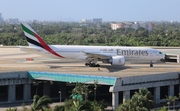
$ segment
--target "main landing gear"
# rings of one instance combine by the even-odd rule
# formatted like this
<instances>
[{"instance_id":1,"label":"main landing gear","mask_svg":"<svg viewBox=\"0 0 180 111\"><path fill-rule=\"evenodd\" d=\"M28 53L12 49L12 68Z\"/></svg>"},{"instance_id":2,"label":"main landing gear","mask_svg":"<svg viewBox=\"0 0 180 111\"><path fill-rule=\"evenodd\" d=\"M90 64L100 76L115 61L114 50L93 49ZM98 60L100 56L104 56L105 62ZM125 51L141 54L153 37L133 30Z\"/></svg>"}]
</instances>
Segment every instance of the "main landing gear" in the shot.
<instances>
[{"instance_id":1,"label":"main landing gear","mask_svg":"<svg viewBox=\"0 0 180 111\"><path fill-rule=\"evenodd\" d=\"M99 64L91 63L85 63L86 66L93 67L100 67L100 65Z\"/></svg>"}]
</instances>

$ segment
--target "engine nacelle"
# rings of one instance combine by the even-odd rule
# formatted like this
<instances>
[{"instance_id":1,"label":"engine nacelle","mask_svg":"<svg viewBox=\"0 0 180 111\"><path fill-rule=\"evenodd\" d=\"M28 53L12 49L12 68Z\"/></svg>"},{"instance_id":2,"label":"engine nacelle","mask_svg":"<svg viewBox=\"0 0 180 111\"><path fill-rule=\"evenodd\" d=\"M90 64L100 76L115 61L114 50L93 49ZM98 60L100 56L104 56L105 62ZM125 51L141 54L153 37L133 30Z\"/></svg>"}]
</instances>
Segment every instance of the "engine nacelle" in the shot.
<instances>
[{"instance_id":1,"label":"engine nacelle","mask_svg":"<svg viewBox=\"0 0 180 111\"><path fill-rule=\"evenodd\" d=\"M112 58L108 61L112 64L110 65L120 65L124 66L125 64L125 60L124 56L112 56Z\"/></svg>"}]
</instances>

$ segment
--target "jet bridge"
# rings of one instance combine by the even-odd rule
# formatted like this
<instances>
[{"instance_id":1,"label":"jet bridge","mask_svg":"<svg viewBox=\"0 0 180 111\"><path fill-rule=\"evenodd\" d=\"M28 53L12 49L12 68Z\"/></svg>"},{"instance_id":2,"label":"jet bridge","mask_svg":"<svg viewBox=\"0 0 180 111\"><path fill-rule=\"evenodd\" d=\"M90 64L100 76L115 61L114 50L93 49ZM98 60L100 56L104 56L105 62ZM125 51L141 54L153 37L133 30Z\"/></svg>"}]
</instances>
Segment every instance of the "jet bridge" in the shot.
<instances>
[{"instance_id":1,"label":"jet bridge","mask_svg":"<svg viewBox=\"0 0 180 111\"><path fill-rule=\"evenodd\" d=\"M180 63L180 47L150 47L156 49L160 51L166 55L165 57L165 61L163 62L173 62Z\"/></svg>"}]
</instances>

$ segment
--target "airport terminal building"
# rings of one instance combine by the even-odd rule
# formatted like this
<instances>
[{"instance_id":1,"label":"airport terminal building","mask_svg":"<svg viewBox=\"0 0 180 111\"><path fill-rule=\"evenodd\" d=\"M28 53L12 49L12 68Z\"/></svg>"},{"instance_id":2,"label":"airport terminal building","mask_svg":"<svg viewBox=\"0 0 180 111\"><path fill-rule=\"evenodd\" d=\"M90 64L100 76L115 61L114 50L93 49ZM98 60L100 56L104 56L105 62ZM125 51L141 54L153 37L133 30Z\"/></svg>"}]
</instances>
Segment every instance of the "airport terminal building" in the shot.
<instances>
[{"instance_id":1,"label":"airport terminal building","mask_svg":"<svg viewBox=\"0 0 180 111\"><path fill-rule=\"evenodd\" d=\"M104 99L108 102L112 102L113 109L117 108L118 105L127 99L129 99L134 93L136 91L140 88L148 88L154 96L154 100L157 105L161 102L164 102L165 95L172 95L170 96L178 95L179 91L179 82L180 80L178 72L174 72L162 73L143 75L139 76L121 77L115 77L99 76L76 74L68 74L53 72L26 71L21 71L17 72L2 72L0 75L1 76L0 81L0 90L1 103L19 102L23 102L32 101L33 95L37 94L41 96L46 95L50 96L54 100L62 101L70 96L70 92L74 85L73 83L80 82L87 84L93 84L94 80L98 80L98 83L102 85L97 90L97 99Z\"/></svg>"}]
</instances>

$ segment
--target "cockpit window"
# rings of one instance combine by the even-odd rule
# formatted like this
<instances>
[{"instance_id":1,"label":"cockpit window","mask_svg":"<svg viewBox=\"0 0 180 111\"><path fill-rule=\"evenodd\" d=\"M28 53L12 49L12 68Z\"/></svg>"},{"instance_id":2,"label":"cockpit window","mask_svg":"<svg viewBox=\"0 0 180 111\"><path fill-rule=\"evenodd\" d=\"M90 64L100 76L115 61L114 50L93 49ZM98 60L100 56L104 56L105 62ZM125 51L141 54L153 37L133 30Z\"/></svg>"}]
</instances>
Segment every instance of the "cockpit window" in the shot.
<instances>
[{"instance_id":1,"label":"cockpit window","mask_svg":"<svg viewBox=\"0 0 180 111\"><path fill-rule=\"evenodd\" d=\"M159 52L159 54L162 54L162 52Z\"/></svg>"}]
</instances>

